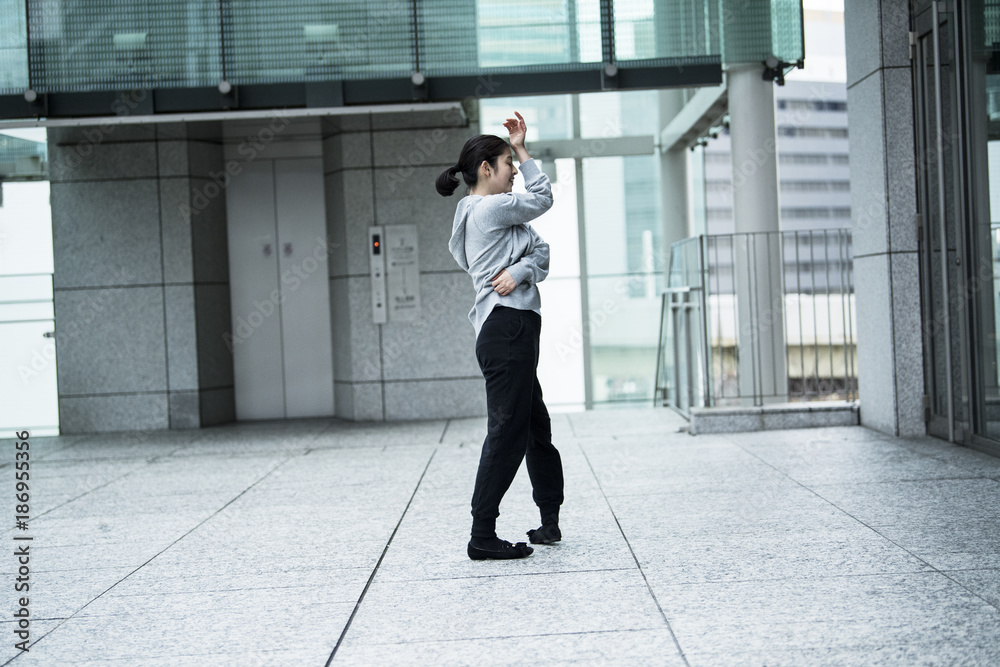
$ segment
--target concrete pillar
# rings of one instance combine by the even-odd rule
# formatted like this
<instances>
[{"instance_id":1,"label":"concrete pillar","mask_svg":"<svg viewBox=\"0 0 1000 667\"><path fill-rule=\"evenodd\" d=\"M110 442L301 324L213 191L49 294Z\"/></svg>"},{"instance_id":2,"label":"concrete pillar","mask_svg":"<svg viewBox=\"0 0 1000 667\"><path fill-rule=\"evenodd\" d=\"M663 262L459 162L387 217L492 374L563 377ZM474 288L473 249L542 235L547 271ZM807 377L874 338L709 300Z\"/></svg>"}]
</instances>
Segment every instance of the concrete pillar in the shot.
<instances>
[{"instance_id":1,"label":"concrete pillar","mask_svg":"<svg viewBox=\"0 0 1000 667\"><path fill-rule=\"evenodd\" d=\"M663 219L663 247L666 255L663 267L669 267L670 249L673 243L685 239L690 235L688 210L688 151L683 147L660 153L660 174L661 208ZM667 89L659 92L659 119L658 132L666 127L680 111L684 107L685 101L684 91L680 89Z\"/></svg>"},{"instance_id":2,"label":"concrete pillar","mask_svg":"<svg viewBox=\"0 0 1000 667\"><path fill-rule=\"evenodd\" d=\"M755 64L730 67L726 73L728 91L734 198L734 223L736 233L777 232L779 227L778 184L773 83L762 79L762 65Z\"/></svg>"},{"instance_id":3,"label":"concrete pillar","mask_svg":"<svg viewBox=\"0 0 1000 667\"><path fill-rule=\"evenodd\" d=\"M442 170L455 163L466 140L477 133L456 110L401 114L376 114L330 118L324 121L324 162L328 232L332 245L330 276L336 415L349 420L390 420L479 416L486 414L484 382L475 357L475 332L467 316L476 296L471 279L456 263L447 248L457 202L465 195L463 185L448 199L437 194L433 183ZM416 321L373 324L368 257L367 227L374 225L416 224L418 229L421 312Z\"/></svg>"},{"instance_id":4,"label":"concrete pillar","mask_svg":"<svg viewBox=\"0 0 1000 667\"><path fill-rule=\"evenodd\" d=\"M232 363L222 335L229 329L229 287L224 196L210 176L222 170L222 150L217 127L180 125L100 126L49 130L49 144L54 260L54 295L60 422L62 433L72 433L200 427L234 420Z\"/></svg>"},{"instance_id":5,"label":"concrete pillar","mask_svg":"<svg viewBox=\"0 0 1000 667\"><path fill-rule=\"evenodd\" d=\"M761 396L764 403L787 401L787 362L784 331L784 309L779 227L779 207L773 83L762 79L762 65L733 66L727 72L733 178L733 209L736 237L734 245L734 266L738 308L739 383L741 396Z\"/></svg>"},{"instance_id":6,"label":"concrete pillar","mask_svg":"<svg viewBox=\"0 0 1000 667\"><path fill-rule=\"evenodd\" d=\"M862 424L887 433L906 436L924 434L923 403L924 382L918 245L914 220L917 202L912 77L908 38L910 21L908 0L845 0L845 23L850 146L853 253L856 293L858 369Z\"/></svg>"}]
</instances>

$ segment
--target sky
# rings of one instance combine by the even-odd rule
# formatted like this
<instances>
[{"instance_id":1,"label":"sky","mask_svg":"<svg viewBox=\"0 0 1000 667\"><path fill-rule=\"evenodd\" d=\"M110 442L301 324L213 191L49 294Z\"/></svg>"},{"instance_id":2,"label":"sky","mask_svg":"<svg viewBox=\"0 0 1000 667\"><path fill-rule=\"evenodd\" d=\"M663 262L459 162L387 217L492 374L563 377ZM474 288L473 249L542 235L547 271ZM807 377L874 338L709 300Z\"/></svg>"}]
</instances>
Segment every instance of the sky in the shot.
<instances>
[{"instance_id":1,"label":"sky","mask_svg":"<svg viewBox=\"0 0 1000 667\"><path fill-rule=\"evenodd\" d=\"M802 71L797 69L787 75L786 79L806 81L846 82L846 68L844 34L844 15L843 0L804 0L803 5L805 36L805 67Z\"/></svg>"}]
</instances>

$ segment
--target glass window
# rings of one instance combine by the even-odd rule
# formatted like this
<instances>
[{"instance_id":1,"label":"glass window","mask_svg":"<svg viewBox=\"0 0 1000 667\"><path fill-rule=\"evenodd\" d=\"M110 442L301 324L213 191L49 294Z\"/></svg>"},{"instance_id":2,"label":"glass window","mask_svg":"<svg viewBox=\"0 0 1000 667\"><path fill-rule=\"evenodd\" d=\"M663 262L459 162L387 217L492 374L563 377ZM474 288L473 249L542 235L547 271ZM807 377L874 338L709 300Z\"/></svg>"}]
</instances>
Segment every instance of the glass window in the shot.
<instances>
[{"instance_id":1,"label":"glass window","mask_svg":"<svg viewBox=\"0 0 1000 667\"><path fill-rule=\"evenodd\" d=\"M479 66L492 67L580 62L599 62L601 58L600 15L598 0L586 0L568 3L563 0L479 0L478 15L465 26L478 25ZM454 6L462 3L442 2L447 21L455 25Z\"/></svg>"},{"instance_id":2,"label":"glass window","mask_svg":"<svg viewBox=\"0 0 1000 667\"><path fill-rule=\"evenodd\" d=\"M523 116L528 127L528 133L526 140L529 145L532 141L570 139L573 131L571 96L565 95L511 98L484 98L479 100L480 126L482 132L508 138L502 123L516 110Z\"/></svg>"},{"instance_id":3,"label":"glass window","mask_svg":"<svg viewBox=\"0 0 1000 667\"><path fill-rule=\"evenodd\" d=\"M672 2L656 2L652 0L614 0L615 57L619 60L686 57L719 54L718 8L717 3L703 0L676 0Z\"/></svg>"},{"instance_id":4,"label":"glass window","mask_svg":"<svg viewBox=\"0 0 1000 667\"><path fill-rule=\"evenodd\" d=\"M21 93L28 88L28 64L25 4L22 0L0 0L0 94L14 94Z\"/></svg>"},{"instance_id":5,"label":"glass window","mask_svg":"<svg viewBox=\"0 0 1000 667\"><path fill-rule=\"evenodd\" d=\"M123 90L137 88L216 85L221 79L221 62L219 4L208 2L178 2L160 0L138 3L128 0L107 0L89 3L29 0L30 43L32 86L39 91Z\"/></svg>"},{"instance_id":6,"label":"glass window","mask_svg":"<svg viewBox=\"0 0 1000 667\"><path fill-rule=\"evenodd\" d=\"M551 260L549 277L539 285L542 302L543 321L538 372L539 381L545 394L546 404L552 412L584 409L585 404L584 349L583 339L577 201L575 178L575 161L571 159L555 160L557 177L553 185L554 206L542 217L532 224L550 246Z\"/></svg>"},{"instance_id":7,"label":"glass window","mask_svg":"<svg viewBox=\"0 0 1000 667\"><path fill-rule=\"evenodd\" d=\"M658 92L654 90L643 91L608 92L580 94L580 111L581 135L585 138L604 139L614 137L627 136L658 135Z\"/></svg>"},{"instance_id":8,"label":"glass window","mask_svg":"<svg viewBox=\"0 0 1000 667\"><path fill-rule=\"evenodd\" d=\"M54 329L52 272L53 266L51 220L49 204L49 182L39 181L9 181L3 183L3 204L0 208L0 350L0 371L7 380L0 389L0 427L8 431L28 429L34 435L58 435L58 414L55 339L48 336ZM4 142L8 144L7 154L37 154L39 145L44 152L45 130L7 130L11 134L0 133L0 153L4 152Z\"/></svg>"},{"instance_id":9,"label":"glass window","mask_svg":"<svg viewBox=\"0 0 1000 667\"><path fill-rule=\"evenodd\" d=\"M624 157L584 158L583 163L586 228L588 309L592 395L595 406L651 402L653 395L660 309L660 292L665 285L666 261L659 210L658 163L653 156L628 156Z\"/></svg>"},{"instance_id":10,"label":"glass window","mask_svg":"<svg viewBox=\"0 0 1000 667\"><path fill-rule=\"evenodd\" d=\"M1000 107L997 103L1000 89L1000 75L990 71L999 51L992 46L973 57L969 68L971 82L986 94L972 96L973 100L982 100L983 106L971 109L970 144L969 150L973 173L981 173L986 177L973 180L983 188L972 204L979 214L974 216L970 231L973 237L975 271L969 291L977 305L978 328L972 338L978 365L977 432L995 440L1000 440L1000 363L1000 267L1000 135L995 124L1000 117ZM993 14L989 32L1000 35L1000 25Z\"/></svg>"}]
</instances>

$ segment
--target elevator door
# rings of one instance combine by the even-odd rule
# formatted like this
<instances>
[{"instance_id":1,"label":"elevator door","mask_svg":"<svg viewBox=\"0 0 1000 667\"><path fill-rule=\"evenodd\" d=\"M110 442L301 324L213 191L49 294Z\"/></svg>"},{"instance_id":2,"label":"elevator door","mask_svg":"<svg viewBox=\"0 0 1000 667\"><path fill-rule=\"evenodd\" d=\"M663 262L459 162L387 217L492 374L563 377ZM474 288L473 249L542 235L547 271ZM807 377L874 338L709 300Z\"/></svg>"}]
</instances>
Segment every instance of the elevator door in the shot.
<instances>
[{"instance_id":1,"label":"elevator door","mask_svg":"<svg viewBox=\"0 0 1000 667\"><path fill-rule=\"evenodd\" d=\"M235 396L237 420L250 420L332 416L334 411L331 330L322 166L320 158L290 158L286 159L259 159L245 164L226 189L227 198Z\"/></svg>"}]
</instances>

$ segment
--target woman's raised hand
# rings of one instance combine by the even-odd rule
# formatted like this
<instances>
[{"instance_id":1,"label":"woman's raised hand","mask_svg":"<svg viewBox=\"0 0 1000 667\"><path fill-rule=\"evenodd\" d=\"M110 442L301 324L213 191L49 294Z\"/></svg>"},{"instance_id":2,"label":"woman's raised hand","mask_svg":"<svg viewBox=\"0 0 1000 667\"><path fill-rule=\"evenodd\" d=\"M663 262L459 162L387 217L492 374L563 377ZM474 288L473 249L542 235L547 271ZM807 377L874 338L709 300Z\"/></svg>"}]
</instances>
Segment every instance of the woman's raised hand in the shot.
<instances>
[{"instance_id":1,"label":"woman's raised hand","mask_svg":"<svg viewBox=\"0 0 1000 667\"><path fill-rule=\"evenodd\" d=\"M516 119L512 118L508 118L503 125L509 131L510 143L513 148L523 147L524 145L526 130L526 125L522 116L515 110Z\"/></svg>"}]
</instances>

